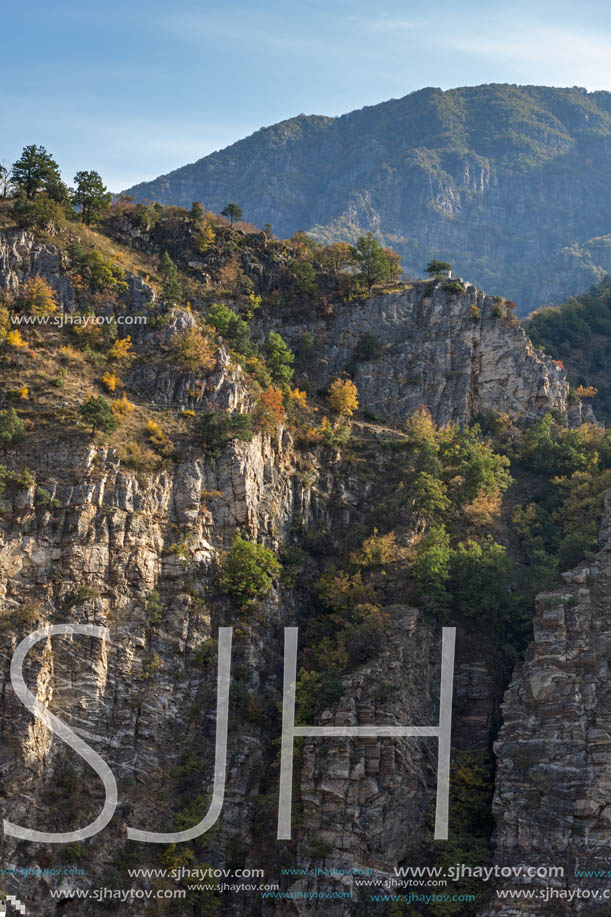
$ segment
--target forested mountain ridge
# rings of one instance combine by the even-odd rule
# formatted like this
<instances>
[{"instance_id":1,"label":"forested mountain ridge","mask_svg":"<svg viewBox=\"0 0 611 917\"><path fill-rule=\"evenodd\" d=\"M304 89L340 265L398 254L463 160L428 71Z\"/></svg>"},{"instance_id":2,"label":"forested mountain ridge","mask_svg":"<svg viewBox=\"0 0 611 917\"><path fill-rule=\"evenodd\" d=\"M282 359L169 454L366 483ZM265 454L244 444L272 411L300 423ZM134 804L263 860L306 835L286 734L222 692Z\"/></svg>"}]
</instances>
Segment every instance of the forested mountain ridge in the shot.
<instances>
[{"instance_id":1,"label":"forested mountain ridge","mask_svg":"<svg viewBox=\"0 0 611 917\"><path fill-rule=\"evenodd\" d=\"M522 315L547 302L559 302L599 281L611 266L611 93L579 89L493 84L445 91L429 88L335 118L302 115L261 130L227 148L151 181L136 185L125 192L137 199L188 206L201 199L209 209L219 211L232 199L241 206L247 219L260 225L270 223L284 237L302 228L323 240L350 239L369 229L402 254L405 272L416 275L429 257L447 257L461 274L494 293L512 297Z\"/></svg>"}]
</instances>

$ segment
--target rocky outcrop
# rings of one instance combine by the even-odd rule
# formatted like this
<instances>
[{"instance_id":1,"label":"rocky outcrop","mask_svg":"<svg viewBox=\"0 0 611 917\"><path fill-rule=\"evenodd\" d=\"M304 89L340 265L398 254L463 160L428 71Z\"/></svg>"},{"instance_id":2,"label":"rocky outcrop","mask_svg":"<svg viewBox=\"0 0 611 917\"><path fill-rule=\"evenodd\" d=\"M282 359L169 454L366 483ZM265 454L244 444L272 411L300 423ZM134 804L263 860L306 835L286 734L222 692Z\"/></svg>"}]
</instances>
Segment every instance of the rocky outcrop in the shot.
<instances>
[{"instance_id":1,"label":"rocky outcrop","mask_svg":"<svg viewBox=\"0 0 611 917\"><path fill-rule=\"evenodd\" d=\"M42 276L56 292L58 305L63 312L72 312L79 306L79 297L73 286L69 273L69 260L64 250L51 242L43 241L32 233L24 230L4 230L0 235L0 294L13 293L23 284L35 276ZM125 271L127 287L121 298L124 305L136 314L155 301L155 294L152 288L133 272ZM104 311L100 305L100 313Z\"/></svg>"},{"instance_id":2,"label":"rocky outcrop","mask_svg":"<svg viewBox=\"0 0 611 917\"><path fill-rule=\"evenodd\" d=\"M63 311L71 312L75 304L75 293L67 273L67 259L62 249L49 242L43 243L30 232L14 230L0 233L0 294L15 292L21 284L36 276L41 276L48 281L57 293L58 301Z\"/></svg>"},{"instance_id":3,"label":"rocky outcrop","mask_svg":"<svg viewBox=\"0 0 611 917\"><path fill-rule=\"evenodd\" d=\"M321 848L326 848L324 859L325 878L314 877L294 883L291 891L329 893L324 912L338 917L354 913L354 901L332 900L333 891L351 890L356 901L360 890L354 886L354 876L369 874L380 879L394 876L393 868L418 848L423 836L427 809L435 792L437 742L433 740L395 739L334 739L307 739L304 749L300 797L304 808L304 839L300 849L299 867L313 869L319 864ZM434 633L416 609L394 605L383 610L388 622L385 637L386 650L374 661L344 679L344 692L338 704L323 713L317 723L329 726L398 725L433 725L439 718L440 633ZM312 912L307 900L296 904L295 913L305 915Z\"/></svg>"},{"instance_id":4,"label":"rocky outcrop","mask_svg":"<svg viewBox=\"0 0 611 917\"><path fill-rule=\"evenodd\" d=\"M611 826L610 800L611 786L611 737L609 669L611 654L611 630L608 613L611 596L611 494L606 495L606 517L601 528L601 551L592 561L564 574L564 588L538 596L534 627L534 639L523 664L515 672L503 704L503 726L495 747L498 763L494 804L496 857L501 865L562 866L566 870L564 878L533 880L526 886L503 881L502 888L568 888L609 889L608 867ZM527 913L558 915L599 913L591 899L567 901L555 898L546 904L540 901L494 901L484 914L512 917ZM573 870L601 870L605 876L577 879Z\"/></svg>"},{"instance_id":5,"label":"rocky outcrop","mask_svg":"<svg viewBox=\"0 0 611 917\"><path fill-rule=\"evenodd\" d=\"M469 423L478 413L506 412L514 416L534 417L548 410L567 411L568 385L564 371L547 356L535 350L522 329L509 319L500 316L501 305L467 282L462 293L449 290L447 285L431 282L420 282L403 291L378 295L362 303L344 307L325 320L283 328L283 335L298 349L301 336L307 331L315 340L314 352L307 366L307 376L313 389L326 386L349 366L353 369L361 407L382 418L401 424L419 405L427 406L438 424ZM355 364L356 347L362 335L371 335L382 347L380 358Z\"/></svg>"}]
</instances>

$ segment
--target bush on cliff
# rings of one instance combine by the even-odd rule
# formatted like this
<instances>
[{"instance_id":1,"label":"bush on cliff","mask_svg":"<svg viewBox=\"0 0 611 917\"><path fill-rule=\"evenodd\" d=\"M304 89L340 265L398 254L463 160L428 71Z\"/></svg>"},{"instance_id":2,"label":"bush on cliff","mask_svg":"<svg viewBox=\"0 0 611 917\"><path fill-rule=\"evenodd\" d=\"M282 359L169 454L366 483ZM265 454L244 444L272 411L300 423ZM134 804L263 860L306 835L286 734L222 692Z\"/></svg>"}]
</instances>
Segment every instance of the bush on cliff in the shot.
<instances>
[{"instance_id":1,"label":"bush on cliff","mask_svg":"<svg viewBox=\"0 0 611 917\"><path fill-rule=\"evenodd\" d=\"M246 540L237 534L225 559L221 579L221 584L224 590L238 601L240 605L248 607L258 598L268 593L271 588L274 579L279 573L281 568L278 560L273 551L263 545Z\"/></svg>"},{"instance_id":2,"label":"bush on cliff","mask_svg":"<svg viewBox=\"0 0 611 917\"><path fill-rule=\"evenodd\" d=\"M0 411L0 444L5 452L12 446L17 444L25 438L25 426L18 416L14 408L4 411Z\"/></svg>"}]
</instances>

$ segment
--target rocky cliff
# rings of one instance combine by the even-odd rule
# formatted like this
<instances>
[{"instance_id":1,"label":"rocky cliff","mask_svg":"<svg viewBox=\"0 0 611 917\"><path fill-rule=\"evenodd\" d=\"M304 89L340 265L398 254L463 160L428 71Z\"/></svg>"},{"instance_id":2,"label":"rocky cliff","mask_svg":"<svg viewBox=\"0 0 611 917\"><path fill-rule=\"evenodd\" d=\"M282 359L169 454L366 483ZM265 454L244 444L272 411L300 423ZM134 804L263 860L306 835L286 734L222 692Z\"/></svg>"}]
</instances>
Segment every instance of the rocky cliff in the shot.
<instances>
[{"instance_id":1,"label":"rocky cliff","mask_svg":"<svg viewBox=\"0 0 611 917\"><path fill-rule=\"evenodd\" d=\"M76 390L55 390L43 330L28 355L11 357L7 372L29 372L25 359L40 359L30 385L40 382L39 401L28 413L31 435L5 455L0 551L2 694L1 792L5 819L37 830L68 831L92 821L103 804L102 786L89 768L25 711L9 683L10 658L22 637L45 624L76 622L109 627L109 643L77 636L48 638L27 656L25 681L41 702L82 736L108 763L118 779L120 805L112 823L92 840L65 848L3 840L4 864L10 868L80 866L85 874L31 881L17 875L2 882L38 913L103 914L104 907L72 897L59 911L49 900L49 887L72 893L101 885L158 889L160 882L127 879L126 866L194 866L261 868L296 899L271 902L246 895L218 900L191 892L184 910L159 910L155 913L257 915L322 913L350 917L372 902L359 898L352 871L367 868L378 878L393 877L394 866L430 855L430 812L435 792L436 750L433 739L307 740L298 756L293 842L275 841L283 636L284 626L299 625L306 653L343 625L341 615L322 612L315 584L330 562L346 564L367 534L394 525L398 547L388 568L371 573L363 613L380 615L384 634L368 629L350 668L334 681L324 709L314 714L321 725L432 725L438 709L441 624L435 617L407 601L414 554L429 524L416 505L404 421L423 404L438 422L465 425L479 413L500 412L531 421L548 410L567 414L567 386L562 369L536 351L499 303L467 284L462 292L430 281L343 306L315 322L276 323L288 341L298 342L307 331L316 342L315 357L302 375L313 392L346 368L363 333L375 337L382 348L376 360L356 362L355 378L363 407L396 426L360 421L358 442L350 451L315 438L302 444L287 425L226 444L212 457L185 427L193 413L250 410L253 385L236 357L221 343L212 371L190 373L164 357L176 336L196 326L197 308L160 312L153 289L129 272L121 297L98 297L96 309L131 314L144 310L157 321L132 332L137 357L123 375L137 408L177 431L175 451L150 467L131 462L118 441L93 440L69 411L98 382L69 354ZM487 752L505 681L506 662L500 642L464 619L458 626L452 755ZM213 783L217 627L234 626L227 786L221 819L195 848L127 844L126 826L162 832L193 825L207 812ZM33 274L46 277L66 310L80 308L82 294L59 246L15 233L0 241L0 290L19 290ZM265 597L248 610L231 600L219 579L224 557L237 532L282 554L285 568ZM504 841L503 793L511 792L503 736L498 790L499 840L514 857L514 841ZM328 873L296 880L280 876L280 868L327 869ZM353 896L302 903L296 893L333 893L339 887ZM108 364L95 354L88 356L97 378ZM141 903L123 903L121 914L141 915ZM469 498L461 522L482 509ZM537 683L543 698L550 685L547 668ZM15 403L7 383L2 408ZM255 337L268 329L263 318L254 327ZM602 668L591 675L602 692ZM463 486L453 469L452 486Z\"/></svg>"},{"instance_id":2,"label":"rocky cliff","mask_svg":"<svg viewBox=\"0 0 611 917\"><path fill-rule=\"evenodd\" d=\"M401 424L418 406L425 405L439 424L470 422L478 414L493 411L533 417L546 410L567 411L568 387L564 372L548 355L536 351L522 330L498 301L467 283L462 291L448 290L448 285L429 281L411 285L403 292L378 295L360 304L341 309L330 318L296 326L284 325L283 335L298 348L301 335L308 333L315 339L314 353L308 362L307 376L316 387L323 387L349 366L354 368L362 406L375 415ZM381 352L375 359L359 361L358 344L364 335L376 340Z\"/></svg>"},{"instance_id":3,"label":"rocky cliff","mask_svg":"<svg viewBox=\"0 0 611 917\"><path fill-rule=\"evenodd\" d=\"M611 827L609 816L610 746L608 669L611 637L608 619L611 567L611 495L609 491L600 536L601 550L591 561L563 574L564 588L538 595L533 641L524 662L515 673L502 705L503 725L495 747L498 768L494 804L496 823L496 861L505 865L562 866L565 876L520 884L504 879L502 888L571 889L585 888L598 893L601 899L549 900L496 901L485 913L498 915L607 913L601 897L609 888L608 864ZM594 871L581 879L575 872Z\"/></svg>"}]
</instances>

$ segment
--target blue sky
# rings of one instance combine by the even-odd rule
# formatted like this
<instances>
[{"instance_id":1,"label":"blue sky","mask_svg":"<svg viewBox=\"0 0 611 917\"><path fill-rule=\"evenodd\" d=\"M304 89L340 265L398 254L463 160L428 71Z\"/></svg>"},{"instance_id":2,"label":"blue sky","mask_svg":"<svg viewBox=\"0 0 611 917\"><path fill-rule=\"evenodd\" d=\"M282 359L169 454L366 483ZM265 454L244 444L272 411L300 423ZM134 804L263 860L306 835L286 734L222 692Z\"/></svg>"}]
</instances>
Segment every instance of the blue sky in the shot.
<instances>
[{"instance_id":1,"label":"blue sky","mask_svg":"<svg viewBox=\"0 0 611 917\"><path fill-rule=\"evenodd\" d=\"M611 5L606 1L516 3L376 0L366 3L359 0L283 0L161 3L156 0L108 0L97 4L61 0L24 0L3 7L2 20L0 159L13 161L26 143L41 143L54 154L68 183L79 168L97 168L113 192L171 170L244 137L260 127L300 113L334 115L405 94L425 86L455 87L492 81L611 89Z\"/></svg>"}]
</instances>

